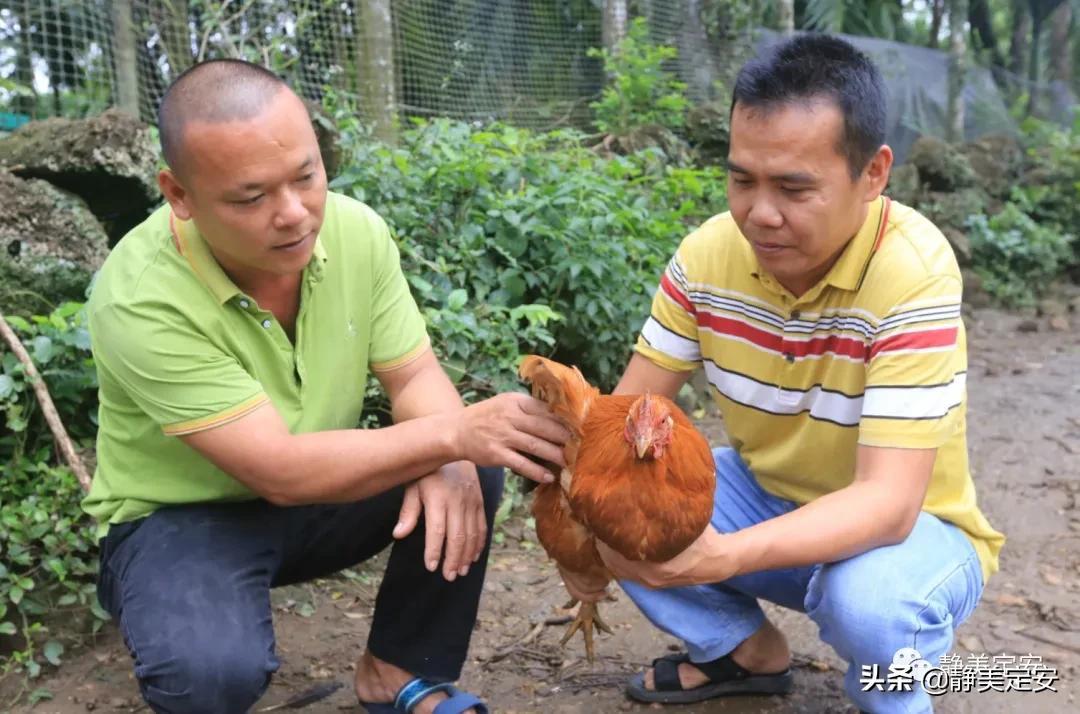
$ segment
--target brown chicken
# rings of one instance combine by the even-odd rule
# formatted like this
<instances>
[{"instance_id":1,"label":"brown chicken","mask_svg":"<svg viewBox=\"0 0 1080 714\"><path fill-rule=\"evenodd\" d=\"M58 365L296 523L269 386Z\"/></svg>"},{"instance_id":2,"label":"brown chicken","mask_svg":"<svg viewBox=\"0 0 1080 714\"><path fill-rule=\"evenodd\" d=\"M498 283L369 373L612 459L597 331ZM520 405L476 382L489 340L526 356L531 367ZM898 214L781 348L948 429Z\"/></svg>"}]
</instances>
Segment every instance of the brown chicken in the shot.
<instances>
[{"instance_id":1,"label":"brown chicken","mask_svg":"<svg viewBox=\"0 0 1080 714\"><path fill-rule=\"evenodd\" d=\"M532 507L539 541L561 569L602 588L612 579L596 549L597 539L630 560L663 562L675 557L701 535L711 519L715 484L714 465L709 445L678 406L661 395L603 395L586 381L578 370L535 355L524 358L518 374L531 385L533 396L546 402L574 435L563 449L567 466L555 482L538 486ZM562 641L564 645L579 628L583 632L588 660L594 661L593 628L611 632L598 615L596 603L583 602Z\"/></svg>"}]
</instances>

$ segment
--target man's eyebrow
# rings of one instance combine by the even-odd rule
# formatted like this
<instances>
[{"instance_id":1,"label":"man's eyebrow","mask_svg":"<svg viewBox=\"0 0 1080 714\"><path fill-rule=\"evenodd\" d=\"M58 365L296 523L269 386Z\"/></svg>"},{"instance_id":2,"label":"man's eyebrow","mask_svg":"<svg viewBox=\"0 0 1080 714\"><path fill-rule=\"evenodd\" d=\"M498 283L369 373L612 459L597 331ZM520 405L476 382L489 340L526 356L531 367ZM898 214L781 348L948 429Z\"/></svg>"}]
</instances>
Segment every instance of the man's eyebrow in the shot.
<instances>
[{"instance_id":1,"label":"man's eyebrow","mask_svg":"<svg viewBox=\"0 0 1080 714\"><path fill-rule=\"evenodd\" d=\"M768 178L773 181L785 183L804 185L812 185L817 183L817 179L813 175L803 172L793 172L784 174L770 175ZM729 172L745 174L751 174L749 170L735 163L728 160L726 166Z\"/></svg>"},{"instance_id":2,"label":"man's eyebrow","mask_svg":"<svg viewBox=\"0 0 1080 714\"><path fill-rule=\"evenodd\" d=\"M809 185L814 184L818 181L813 175L801 172L792 173L770 176L772 180L784 183L804 184Z\"/></svg>"},{"instance_id":3,"label":"man's eyebrow","mask_svg":"<svg viewBox=\"0 0 1080 714\"><path fill-rule=\"evenodd\" d=\"M262 190L263 184L257 182L245 183L239 187L239 190L244 191ZM298 166L297 171L302 171L310 167L314 163L314 158L312 155L308 155L308 157Z\"/></svg>"}]
</instances>

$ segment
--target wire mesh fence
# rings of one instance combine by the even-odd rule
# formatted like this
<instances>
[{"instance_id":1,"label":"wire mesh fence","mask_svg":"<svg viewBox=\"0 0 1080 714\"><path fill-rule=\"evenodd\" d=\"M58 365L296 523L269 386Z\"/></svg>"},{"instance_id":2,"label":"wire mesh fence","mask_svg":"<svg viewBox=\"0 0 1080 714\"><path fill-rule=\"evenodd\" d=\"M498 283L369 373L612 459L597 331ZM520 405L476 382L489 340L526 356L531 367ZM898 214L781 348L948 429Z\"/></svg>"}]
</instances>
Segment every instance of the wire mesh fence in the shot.
<instances>
[{"instance_id":1,"label":"wire mesh fence","mask_svg":"<svg viewBox=\"0 0 1080 714\"><path fill-rule=\"evenodd\" d=\"M355 96L364 115L374 121L387 116L446 116L470 120L499 119L534 128L590 124L589 106L604 84L603 67L588 51L603 44L601 0L0 0L0 132L32 117L91 115L111 106L121 106L151 122L168 82L193 63L212 57L241 57L274 68L303 96L319 102L329 90ZM647 17L653 41L678 48L678 58L670 64L695 102L725 93L738 66L753 50L776 36L712 16L703 0L631 0L632 10ZM944 93L933 88L948 74L946 53L869 38L850 38L873 55L886 72L896 133L889 138L908 143L913 132L943 135ZM968 136L1016 128L1008 107L1019 96L1035 93L1035 114L1065 122L1075 100L1064 86L1026 84L1019 77L977 69L968 76Z\"/></svg>"}]
</instances>

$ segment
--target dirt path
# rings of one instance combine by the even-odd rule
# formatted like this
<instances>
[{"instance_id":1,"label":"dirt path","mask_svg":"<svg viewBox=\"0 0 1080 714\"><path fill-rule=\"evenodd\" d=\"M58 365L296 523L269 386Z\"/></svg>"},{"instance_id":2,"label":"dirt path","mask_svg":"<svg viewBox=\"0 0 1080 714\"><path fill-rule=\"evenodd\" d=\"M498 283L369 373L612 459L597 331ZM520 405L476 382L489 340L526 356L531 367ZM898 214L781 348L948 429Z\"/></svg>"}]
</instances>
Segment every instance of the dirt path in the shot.
<instances>
[{"instance_id":1,"label":"dirt path","mask_svg":"<svg viewBox=\"0 0 1080 714\"><path fill-rule=\"evenodd\" d=\"M1080 342L1080 315L1073 315L1072 331L1048 331L1046 321L1031 322L1039 331L1021 332L1019 317L984 310L976 315L971 330L971 363L969 373L971 455L982 509L1009 539L1002 557L1002 571L992 579L974 616L961 627L952 653L1035 654L1059 670L1058 693L976 693L947 696L936 701L938 712L1058 712L1079 710L1080 624ZM625 700L620 688L626 676L676 642L653 629L623 596L605 607L604 618L615 630L615 636L601 636L596 645L600 659L592 669L585 664L579 639L563 649L557 645L564 627L543 625L567 596L531 531L518 519L506 529L504 542L494 550L472 652L461 684L484 697L499 712L615 712L647 709ZM361 711L350 690L351 668L367 632L380 562L347 577L274 591L275 617L282 668L259 707L280 703L316 684L338 681L347 685L329 697L304 709L313 714ZM130 660L114 628L109 627L93 648L71 654L62 668L37 682L54 696L33 708L34 713L145 711L132 678ZM842 664L817 637L816 628L804 615L769 606L770 617L786 632L795 654L796 692L785 698L735 699L676 709L681 712L737 713L834 712L849 708L841 690ZM718 443L722 438L722 424L708 419L702 425ZM0 702L10 701L14 684L0 684Z\"/></svg>"}]
</instances>

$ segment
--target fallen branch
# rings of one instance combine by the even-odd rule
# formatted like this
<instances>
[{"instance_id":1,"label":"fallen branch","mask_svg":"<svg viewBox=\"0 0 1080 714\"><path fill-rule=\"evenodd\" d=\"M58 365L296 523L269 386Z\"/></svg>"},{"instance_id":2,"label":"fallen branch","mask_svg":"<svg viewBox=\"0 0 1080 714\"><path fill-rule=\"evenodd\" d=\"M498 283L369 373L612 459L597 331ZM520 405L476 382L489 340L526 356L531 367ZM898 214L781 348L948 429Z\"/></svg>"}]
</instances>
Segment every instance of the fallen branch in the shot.
<instances>
[{"instance_id":1,"label":"fallen branch","mask_svg":"<svg viewBox=\"0 0 1080 714\"><path fill-rule=\"evenodd\" d=\"M60 450L69 466L76 476L83 489L89 491L91 480L81 459L76 452L49 394L47 386L34 365L29 354L0 311L0 333L18 359L23 364L25 373L32 384L38 402Z\"/></svg>"}]
</instances>

